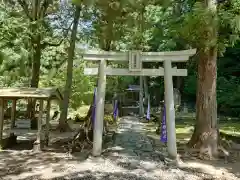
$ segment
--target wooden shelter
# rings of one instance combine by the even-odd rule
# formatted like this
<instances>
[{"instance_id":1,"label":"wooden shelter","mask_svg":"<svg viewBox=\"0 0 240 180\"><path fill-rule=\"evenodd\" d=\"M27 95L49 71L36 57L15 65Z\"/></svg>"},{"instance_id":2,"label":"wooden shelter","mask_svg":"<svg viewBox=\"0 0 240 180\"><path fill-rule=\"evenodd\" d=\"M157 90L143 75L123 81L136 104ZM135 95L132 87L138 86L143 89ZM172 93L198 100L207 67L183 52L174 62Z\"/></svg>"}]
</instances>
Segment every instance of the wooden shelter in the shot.
<instances>
[{"instance_id":1,"label":"wooden shelter","mask_svg":"<svg viewBox=\"0 0 240 180\"><path fill-rule=\"evenodd\" d=\"M120 98L119 98L121 106L120 109L120 116L128 115L131 112L137 114L141 114L141 108L143 108L144 107L140 107L141 99L142 97L140 95L140 89L141 89L139 85L129 85L127 89L124 90L124 93L120 94Z\"/></svg>"},{"instance_id":2,"label":"wooden shelter","mask_svg":"<svg viewBox=\"0 0 240 180\"><path fill-rule=\"evenodd\" d=\"M42 138L43 122L42 124L43 110L43 105L45 100L47 102L46 111L46 121L44 134L46 139L45 140L47 144L48 142L49 137L50 119L50 114L51 100L62 100L63 98L58 88L3 88L1 89L0 90L0 143L2 143L3 136L4 114L4 101L7 100L11 100L12 102L11 115L11 128L6 135L7 136L12 133L15 133L20 132L15 128L14 128L16 117L16 103L18 99L33 99L37 101L39 101L39 106L38 125L38 129L33 132L37 133L37 137L36 144L40 144Z\"/></svg>"}]
</instances>

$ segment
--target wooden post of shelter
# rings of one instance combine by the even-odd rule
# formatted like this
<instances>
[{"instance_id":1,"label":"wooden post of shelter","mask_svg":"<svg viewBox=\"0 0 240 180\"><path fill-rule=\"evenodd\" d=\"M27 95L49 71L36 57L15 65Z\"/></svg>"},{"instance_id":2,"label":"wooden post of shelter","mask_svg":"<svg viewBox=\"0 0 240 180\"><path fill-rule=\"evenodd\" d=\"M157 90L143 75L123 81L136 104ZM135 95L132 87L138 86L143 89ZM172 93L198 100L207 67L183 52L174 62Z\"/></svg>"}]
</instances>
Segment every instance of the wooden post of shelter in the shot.
<instances>
[{"instance_id":1,"label":"wooden post of shelter","mask_svg":"<svg viewBox=\"0 0 240 180\"><path fill-rule=\"evenodd\" d=\"M168 153L172 158L176 158L177 154L176 142L175 121L175 116L173 96L173 87L172 76L187 76L187 69L182 69L172 68L171 65L172 62L184 62L188 60L190 56L194 55L196 53L196 49L189 50L180 51L164 52L142 52L138 51L122 52L102 52L104 51L96 52L88 52L83 54L83 59L91 61L100 61L104 60L113 61L129 61L129 68L118 68L106 67L104 71L104 75L127 76L164 76L165 84L166 115L167 123L168 144ZM164 62L164 68L160 67L159 69L142 69L142 62ZM93 153L95 155L100 155L100 151L102 147L102 138L95 138L93 144L94 144ZM100 68L85 68L84 71L85 75L96 75L103 76ZM105 114L100 113L100 106L105 102L97 103L97 109L99 109L98 119L95 120L100 122L94 122L101 124L103 120L103 115ZM94 131L96 137L98 136L102 136L102 126L101 125L93 127L96 128ZM102 91L105 91L105 83L103 87L101 85ZM103 97L104 93L102 93L100 98L104 101Z\"/></svg>"},{"instance_id":2,"label":"wooden post of shelter","mask_svg":"<svg viewBox=\"0 0 240 180\"><path fill-rule=\"evenodd\" d=\"M45 137L45 143L47 147L49 142L49 137L50 123L50 115L51 103L51 99L48 99L47 102L47 107L46 112L47 110L46 114L47 112L46 117L46 122Z\"/></svg>"},{"instance_id":3,"label":"wooden post of shelter","mask_svg":"<svg viewBox=\"0 0 240 180\"><path fill-rule=\"evenodd\" d=\"M17 100L15 99L12 100L11 114L11 128L14 128L15 124L16 114L16 104Z\"/></svg>"},{"instance_id":4,"label":"wooden post of shelter","mask_svg":"<svg viewBox=\"0 0 240 180\"><path fill-rule=\"evenodd\" d=\"M41 150L42 146L43 148L43 141L42 143L43 139L42 130L42 125L43 121L42 123L43 111L43 99L40 99L39 102L39 110L38 119L38 123L37 138L35 142L34 141L35 150Z\"/></svg>"}]
</instances>

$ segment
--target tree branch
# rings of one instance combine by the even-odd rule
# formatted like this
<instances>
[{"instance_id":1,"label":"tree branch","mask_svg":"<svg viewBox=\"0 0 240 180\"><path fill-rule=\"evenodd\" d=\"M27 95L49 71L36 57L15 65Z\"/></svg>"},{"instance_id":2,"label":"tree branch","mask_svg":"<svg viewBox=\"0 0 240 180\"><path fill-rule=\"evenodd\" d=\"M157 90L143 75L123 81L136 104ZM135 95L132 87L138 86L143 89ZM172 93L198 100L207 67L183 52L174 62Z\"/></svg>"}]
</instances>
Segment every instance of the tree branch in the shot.
<instances>
[{"instance_id":1,"label":"tree branch","mask_svg":"<svg viewBox=\"0 0 240 180\"><path fill-rule=\"evenodd\" d=\"M46 12L49 6L52 2L52 0L44 0L44 2L42 4L40 12L41 18L43 18L46 14Z\"/></svg>"},{"instance_id":2,"label":"tree branch","mask_svg":"<svg viewBox=\"0 0 240 180\"><path fill-rule=\"evenodd\" d=\"M58 43L44 42L43 41L42 46L43 50L46 46L55 46L56 47L61 45L62 43L66 38L70 30L73 23L73 20L72 22L68 28L63 30L63 37Z\"/></svg>"},{"instance_id":3,"label":"tree branch","mask_svg":"<svg viewBox=\"0 0 240 180\"><path fill-rule=\"evenodd\" d=\"M55 47L60 46L65 38L61 39L58 43L44 42L42 45L43 50L46 46L54 46Z\"/></svg>"},{"instance_id":4,"label":"tree branch","mask_svg":"<svg viewBox=\"0 0 240 180\"><path fill-rule=\"evenodd\" d=\"M20 5L28 18L32 21L33 21L33 19L30 15L28 7L28 3L27 5L26 0L17 0Z\"/></svg>"}]
</instances>

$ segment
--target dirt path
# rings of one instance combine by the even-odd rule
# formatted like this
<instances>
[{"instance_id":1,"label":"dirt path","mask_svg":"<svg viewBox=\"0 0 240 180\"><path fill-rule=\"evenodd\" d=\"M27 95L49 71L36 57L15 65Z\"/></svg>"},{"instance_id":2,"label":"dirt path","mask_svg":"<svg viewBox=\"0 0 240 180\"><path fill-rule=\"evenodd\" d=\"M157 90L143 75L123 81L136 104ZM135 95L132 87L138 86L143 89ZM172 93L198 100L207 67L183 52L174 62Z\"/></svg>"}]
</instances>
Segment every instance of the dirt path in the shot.
<instances>
[{"instance_id":1,"label":"dirt path","mask_svg":"<svg viewBox=\"0 0 240 180\"><path fill-rule=\"evenodd\" d=\"M169 165L164 162L163 151L159 145L145 135L144 130L145 123L140 123L137 118L131 117L126 117L121 119L118 129L113 142L108 147L100 158L94 158L90 157L86 159L86 155L82 154L69 155L65 153L47 152L38 153L29 150L21 151L6 151L0 152L0 179L5 180L20 180L27 179L31 180L40 179L45 179L58 180L65 179L112 180L136 179L143 180L169 180L173 179L176 180L180 179L189 180L226 179L231 180L240 178L230 173L225 169L221 169L210 165L205 165L198 162L185 162L181 168Z\"/></svg>"}]
</instances>

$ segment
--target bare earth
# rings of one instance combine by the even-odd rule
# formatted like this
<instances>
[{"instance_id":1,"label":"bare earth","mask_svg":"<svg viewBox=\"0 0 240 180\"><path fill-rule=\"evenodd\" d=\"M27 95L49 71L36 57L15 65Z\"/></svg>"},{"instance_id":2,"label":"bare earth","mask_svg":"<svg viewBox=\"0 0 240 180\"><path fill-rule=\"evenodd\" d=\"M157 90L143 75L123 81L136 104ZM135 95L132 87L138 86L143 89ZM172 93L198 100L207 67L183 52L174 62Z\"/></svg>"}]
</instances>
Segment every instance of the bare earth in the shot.
<instances>
[{"instance_id":1,"label":"bare earth","mask_svg":"<svg viewBox=\"0 0 240 180\"><path fill-rule=\"evenodd\" d=\"M166 153L166 149L162 147L160 143L144 134L144 130L145 123L139 122L137 118L131 117L125 117L120 120L118 130L113 142L109 144L108 148L104 150L103 155L99 158L87 157L82 153L71 155L64 153L50 152L34 152L30 150L20 150L22 151L12 150L4 151L0 152L0 180L22 180L27 179L31 180L40 179L58 180L64 179L113 180L135 179L144 180L202 180L223 179L231 180L240 179L240 163L230 164L225 164L221 162L211 162L212 164L206 162L196 161L192 161L183 162L179 167L168 164L164 161L164 156Z\"/></svg>"}]
</instances>

